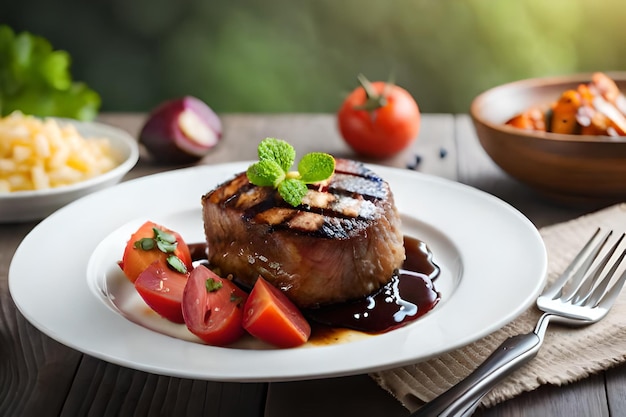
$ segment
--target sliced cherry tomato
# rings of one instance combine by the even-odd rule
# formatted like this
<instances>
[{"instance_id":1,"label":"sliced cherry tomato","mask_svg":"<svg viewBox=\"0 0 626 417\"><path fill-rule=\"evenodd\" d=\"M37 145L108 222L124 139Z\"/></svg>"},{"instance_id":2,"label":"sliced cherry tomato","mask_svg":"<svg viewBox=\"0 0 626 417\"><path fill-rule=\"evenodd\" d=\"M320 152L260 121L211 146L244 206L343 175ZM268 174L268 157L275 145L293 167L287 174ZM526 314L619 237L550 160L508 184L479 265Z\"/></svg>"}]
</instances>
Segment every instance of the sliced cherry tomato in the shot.
<instances>
[{"instance_id":1,"label":"sliced cherry tomato","mask_svg":"<svg viewBox=\"0 0 626 417\"><path fill-rule=\"evenodd\" d=\"M175 323L184 323L181 304L182 304L183 293L187 282L189 273L184 274L175 271L170 268L161 260L157 260L140 273L134 284L137 291L149 307L163 317Z\"/></svg>"},{"instance_id":2,"label":"sliced cherry tomato","mask_svg":"<svg viewBox=\"0 0 626 417\"><path fill-rule=\"evenodd\" d=\"M252 290L244 307L244 314L243 325L246 330L255 337L278 347L285 348L298 346L304 344L310 336L311 329L309 324L299 310L287 297L284 293L259 276Z\"/></svg>"},{"instance_id":3,"label":"sliced cherry tomato","mask_svg":"<svg viewBox=\"0 0 626 417\"><path fill-rule=\"evenodd\" d=\"M131 282L135 281L139 275L144 270L155 261L159 260L165 262L169 256L174 255L184 264L186 269L190 272L193 267L189 248L180 235L176 232L150 221L146 221L136 232L132 234L125 248L122 260L119 265L127 277ZM165 232L172 236L176 241L176 246L171 253L167 253L160 249L156 244L150 249L146 249L147 246L142 247L136 243L146 239L155 239L155 229Z\"/></svg>"},{"instance_id":4,"label":"sliced cherry tomato","mask_svg":"<svg viewBox=\"0 0 626 417\"><path fill-rule=\"evenodd\" d=\"M385 82L370 82L362 76L358 78L362 85L352 91L350 95L346 98L338 112L338 125L341 134L350 147L356 152L365 156L376 158L386 158L394 155L408 147L418 136L421 119L420 111L416 102L409 92L399 86Z\"/></svg>"},{"instance_id":5,"label":"sliced cherry tomato","mask_svg":"<svg viewBox=\"0 0 626 417\"><path fill-rule=\"evenodd\" d=\"M198 265L190 274L183 295L182 309L185 322L189 330L207 343L216 346L223 346L233 343L242 336L245 332L242 326L243 308L247 298L247 294L229 280L220 277L203 265Z\"/></svg>"}]
</instances>

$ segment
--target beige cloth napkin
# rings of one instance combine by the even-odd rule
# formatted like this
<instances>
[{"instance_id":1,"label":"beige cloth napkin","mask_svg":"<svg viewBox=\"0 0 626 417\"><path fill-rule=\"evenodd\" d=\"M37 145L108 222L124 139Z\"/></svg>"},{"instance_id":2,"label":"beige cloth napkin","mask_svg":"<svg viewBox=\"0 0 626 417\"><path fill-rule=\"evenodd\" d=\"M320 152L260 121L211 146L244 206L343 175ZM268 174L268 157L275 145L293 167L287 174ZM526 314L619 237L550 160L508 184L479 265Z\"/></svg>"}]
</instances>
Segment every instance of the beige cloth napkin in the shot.
<instances>
[{"instance_id":1,"label":"beige cloth napkin","mask_svg":"<svg viewBox=\"0 0 626 417\"><path fill-rule=\"evenodd\" d=\"M537 357L508 377L483 399L483 406L491 406L524 392L533 390L543 384L567 384L626 361L626 290L623 290L607 318L593 325L574 329L550 323L544 343ZM392 394L411 412L438 395L463 378L479 365L507 337L533 330L541 313L534 305L505 327L467 346L422 363L370 374L372 378L383 388ZM546 245L548 256L548 282L553 281L565 268L586 241L598 227L614 230L616 235L626 232L626 202L570 221L542 228L540 232Z\"/></svg>"}]
</instances>

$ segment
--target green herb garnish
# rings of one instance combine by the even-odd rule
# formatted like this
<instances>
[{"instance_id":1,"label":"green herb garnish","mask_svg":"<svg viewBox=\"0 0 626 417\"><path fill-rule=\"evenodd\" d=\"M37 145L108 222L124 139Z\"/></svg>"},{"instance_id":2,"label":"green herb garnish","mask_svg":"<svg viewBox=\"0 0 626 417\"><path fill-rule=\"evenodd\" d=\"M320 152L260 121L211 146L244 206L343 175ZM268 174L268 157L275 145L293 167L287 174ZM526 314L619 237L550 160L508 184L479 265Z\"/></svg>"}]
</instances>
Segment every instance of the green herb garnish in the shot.
<instances>
[{"instance_id":1,"label":"green herb garnish","mask_svg":"<svg viewBox=\"0 0 626 417\"><path fill-rule=\"evenodd\" d=\"M168 265L169 266L176 271L185 274L187 271L187 267L179 257L175 255L171 255L167 257L166 261Z\"/></svg>"},{"instance_id":2,"label":"green herb garnish","mask_svg":"<svg viewBox=\"0 0 626 417\"><path fill-rule=\"evenodd\" d=\"M155 240L151 238L143 238L133 243L134 247L138 249L140 249L146 251L152 250L155 246Z\"/></svg>"},{"instance_id":3,"label":"green herb garnish","mask_svg":"<svg viewBox=\"0 0 626 417\"><path fill-rule=\"evenodd\" d=\"M289 171L295 161L296 153L294 148L285 141L273 138L266 138L258 145L258 153L259 161L251 165L247 171L247 176L251 183L258 186L270 186L276 188L283 199L289 204L295 207L300 205L308 190L307 185L324 181L333 175L335 168L335 159L327 153L308 153L298 162L298 171Z\"/></svg>"},{"instance_id":4,"label":"green herb garnish","mask_svg":"<svg viewBox=\"0 0 626 417\"><path fill-rule=\"evenodd\" d=\"M205 281L205 287L207 292L214 292L222 288L224 284L220 281L213 278L210 278Z\"/></svg>"},{"instance_id":5,"label":"green herb garnish","mask_svg":"<svg viewBox=\"0 0 626 417\"><path fill-rule=\"evenodd\" d=\"M236 295L233 292L230 296L230 302L236 303L237 307L240 307L243 301L243 297Z\"/></svg>"},{"instance_id":6,"label":"green herb garnish","mask_svg":"<svg viewBox=\"0 0 626 417\"><path fill-rule=\"evenodd\" d=\"M178 243L174 235L168 233L156 228L153 228L155 235L155 241L157 246L162 252L166 253L170 253L175 251Z\"/></svg>"},{"instance_id":7,"label":"green herb garnish","mask_svg":"<svg viewBox=\"0 0 626 417\"><path fill-rule=\"evenodd\" d=\"M157 228L153 228L154 236L153 238L143 238L134 242L134 247L141 250L148 251L157 248L163 253L170 254L176 250L178 243L175 236ZM167 265L172 269L183 274L187 273L187 268L183 261L177 256L172 254L166 258Z\"/></svg>"}]
</instances>

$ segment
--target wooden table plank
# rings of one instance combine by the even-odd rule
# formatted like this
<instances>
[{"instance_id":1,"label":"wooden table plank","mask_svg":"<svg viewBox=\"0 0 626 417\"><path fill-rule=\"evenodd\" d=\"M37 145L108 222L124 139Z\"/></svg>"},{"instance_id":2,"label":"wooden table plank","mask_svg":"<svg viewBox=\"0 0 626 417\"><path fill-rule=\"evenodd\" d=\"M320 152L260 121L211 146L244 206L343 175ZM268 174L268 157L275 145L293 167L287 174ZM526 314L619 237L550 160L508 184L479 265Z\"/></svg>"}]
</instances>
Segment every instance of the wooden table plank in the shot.
<instances>
[{"instance_id":1,"label":"wooden table plank","mask_svg":"<svg viewBox=\"0 0 626 417\"><path fill-rule=\"evenodd\" d=\"M110 364L88 356L84 356L61 414L68 417L82 415L128 417L153 416L258 416L262 415L266 396L267 384L259 383L238 384L186 379L156 375Z\"/></svg>"},{"instance_id":2,"label":"wooden table plank","mask_svg":"<svg viewBox=\"0 0 626 417\"><path fill-rule=\"evenodd\" d=\"M188 416L318 416L407 416L407 410L365 374L308 381L272 383L268 385L260 383L238 384L183 379L146 373L104 362L59 344L30 325L17 310L9 295L7 277L10 260L19 243L36 223L0 225L0 393L0 416L71 416L80 415L103 416L144 416L165 415ZM404 168L419 156L418 171L462 182L493 194L516 207L539 227L577 217L593 208L566 207L545 199L504 174L487 156L478 143L469 117L465 115L425 115L419 140L399 156L383 161L366 161ZM278 137L295 143L298 154L322 150L350 158L356 157L338 135L333 115L276 115L235 114L223 116L224 141L200 163L206 164L255 159L257 142L266 136ZM609 415L609 403L611 416L626 416L626 364L563 388L544 386L490 409L478 411L477 416L526 416ZM103 114L101 120L121 127L136 135L144 119L143 115ZM142 158L126 180L182 166L157 166L142 152Z\"/></svg>"},{"instance_id":3,"label":"wooden table plank","mask_svg":"<svg viewBox=\"0 0 626 417\"><path fill-rule=\"evenodd\" d=\"M605 381L610 414L611 417L626 417L626 365L621 365L605 372Z\"/></svg>"},{"instance_id":4,"label":"wooden table plank","mask_svg":"<svg viewBox=\"0 0 626 417\"><path fill-rule=\"evenodd\" d=\"M547 385L543 386L532 392L523 394L489 409L479 409L473 417L507 417L530 416L552 417L571 416L585 416L602 417L609 416L607 400L603 382L605 377L601 374L597 374L565 388Z\"/></svg>"},{"instance_id":5,"label":"wooden table plank","mask_svg":"<svg viewBox=\"0 0 626 417\"><path fill-rule=\"evenodd\" d=\"M0 369L0 414L10 416L37 416L57 415L63 404L66 393L70 386L80 357L80 353L56 342L33 327L19 312L9 294L7 278L10 260L22 239L35 223L0 225L0 359L2 363ZM42 265L42 274L46 267Z\"/></svg>"},{"instance_id":6,"label":"wooden table plank","mask_svg":"<svg viewBox=\"0 0 626 417\"><path fill-rule=\"evenodd\" d=\"M417 170L454 180L456 176L457 165L455 152L447 152L455 147L455 134L454 115L438 114L429 115L423 119L419 138L407 149L394 157L381 160L360 157L352 152L342 139L336 129L334 116L327 114L270 114L266 115L248 114L230 114L222 116L224 135L222 140L199 164L213 164L256 159L256 144L265 137L274 137L286 140L294 144L298 158L307 152L322 151L327 152L339 157L358 159L368 163L404 168L415 160L416 154L422 159ZM125 114L109 113L100 116L100 120L122 128L137 136L140 130L143 116L138 114ZM152 174L163 170L181 168L185 165L156 165L142 149L142 158L135 169L130 173L129 178Z\"/></svg>"},{"instance_id":7,"label":"wooden table plank","mask_svg":"<svg viewBox=\"0 0 626 417\"><path fill-rule=\"evenodd\" d=\"M402 154L399 157L392 161L390 165L403 168L410 166L412 162L416 164L415 169L416 171L452 180L456 180L457 176L457 154L456 150L454 116L446 114L431 115L422 122L419 135L417 140L411 147L409 151Z\"/></svg>"},{"instance_id":8,"label":"wooden table plank","mask_svg":"<svg viewBox=\"0 0 626 417\"><path fill-rule=\"evenodd\" d=\"M538 228L572 219L592 211L597 207L589 206L585 207L567 206L545 198L502 171L490 158L480 145L469 115L456 115L456 130L458 153L461 157L459 161L459 170L458 181L489 193L499 198L513 206L531 220Z\"/></svg>"},{"instance_id":9,"label":"wooden table plank","mask_svg":"<svg viewBox=\"0 0 626 417\"><path fill-rule=\"evenodd\" d=\"M265 417L321 417L345 417L349 416L370 417L405 417L409 415L408 410L392 396L383 390L367 375L357 375L353 376L306 381L271 383L269 389Z\"/></svg>"},{"instance_id":10,"label":"wooden table plank","mask_svg":"<svg viewBox=\"0 0 626 417\"><path fill-rule=\"evenodd\" d=\"M30 335L28 344L24 342L23 347L43 348L42 354L32 358L25 358L26 363L33 375L29 377L30 382L35 382L31 387L23 387L27 396L22 404L24 407L22 411L13 415L32 416L58 416L65 402L65 398L69 390L82 354L59 343L44 335L29 324L25 323L25 327L30 327ZM19 321L26 322L22 317Z\"/></svg>"}]
</instances>

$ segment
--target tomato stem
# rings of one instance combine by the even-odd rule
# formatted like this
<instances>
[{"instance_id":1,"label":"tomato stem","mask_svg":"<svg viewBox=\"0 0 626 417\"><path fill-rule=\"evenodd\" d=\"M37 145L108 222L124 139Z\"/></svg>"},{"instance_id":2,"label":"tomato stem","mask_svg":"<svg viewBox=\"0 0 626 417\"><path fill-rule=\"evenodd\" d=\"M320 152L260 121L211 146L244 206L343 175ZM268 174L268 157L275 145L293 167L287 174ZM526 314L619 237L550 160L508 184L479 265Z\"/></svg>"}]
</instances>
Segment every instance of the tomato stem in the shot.
<instances>
[{"instance_id":1,"label":"tomato stem","mask_svg":"<svg viewBox=\"0 0 626 417\"><path fill-rule=\"evenodd\" d=\"M387 85L382 94L378 94L375 90L372 83L362 74L359 74L357 77L359 82L364 89L366 94L367 100L363 104L354 107L355 110L361 110L372 111L387 105L387 101L386 94L388 91Z\"/></svg>"}]
</instances>

